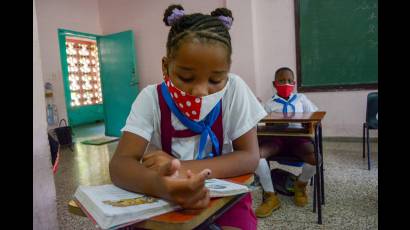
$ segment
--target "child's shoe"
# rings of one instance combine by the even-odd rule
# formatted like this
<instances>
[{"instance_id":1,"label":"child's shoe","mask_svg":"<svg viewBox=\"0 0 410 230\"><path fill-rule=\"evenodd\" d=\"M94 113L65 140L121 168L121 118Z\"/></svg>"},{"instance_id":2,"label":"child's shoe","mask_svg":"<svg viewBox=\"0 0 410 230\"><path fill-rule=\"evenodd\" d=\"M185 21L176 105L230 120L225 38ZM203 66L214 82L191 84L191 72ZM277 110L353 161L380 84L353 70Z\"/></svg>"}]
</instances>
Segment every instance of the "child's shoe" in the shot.
<instances>
[{"instance_id":1,"label":"child's shoe","mask_svg":"<svg viewBox=\"0 0 410 230\"><path fill-rule=\"evenodd\" d=\"M271 215L273 211L278 209L280 206L280 202L277 196L274 192L263 192L263 201L261 205L255 210L255 213L257 217L266 217Z\"/></svg>"},{"instance_id":2,"label":"child's shoe","mask_svg":"<svg viewBox=\"0 0 410 230\"><path fill-rule=\"evenodd\" d=\"M308 203L308 199L306 189L307 182L302 182L298 180L297 179L294 183L294 202L296 206L303 207Z\"/></svg>"}]
</instances>

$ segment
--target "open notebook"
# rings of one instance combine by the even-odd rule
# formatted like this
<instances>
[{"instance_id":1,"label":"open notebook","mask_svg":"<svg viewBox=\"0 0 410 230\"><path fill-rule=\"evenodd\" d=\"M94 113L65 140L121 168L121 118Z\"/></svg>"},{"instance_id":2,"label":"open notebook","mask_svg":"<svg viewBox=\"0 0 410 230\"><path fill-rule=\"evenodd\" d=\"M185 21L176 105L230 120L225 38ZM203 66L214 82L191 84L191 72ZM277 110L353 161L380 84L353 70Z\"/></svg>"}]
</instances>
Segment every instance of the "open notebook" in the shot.
<instances>
[{"instance_id":1,"label":"open notebook","mask_svg":"<svg viewBox=\"0 0 410 230\"><path fill-rule=\"evenodd\" d=\"M97 228L104 229L114 229L136 223L145 220L149 218L179 209L180 207L164 200L126 191L111 184L96 186L79 186L74 195L76 202L92 221L96 224ZM210 197L222 197L235 195L248 192L251 190L246 186L218 179L208 179L205 183L206 187L210 190Z\"/></svg>"}]
</instances>

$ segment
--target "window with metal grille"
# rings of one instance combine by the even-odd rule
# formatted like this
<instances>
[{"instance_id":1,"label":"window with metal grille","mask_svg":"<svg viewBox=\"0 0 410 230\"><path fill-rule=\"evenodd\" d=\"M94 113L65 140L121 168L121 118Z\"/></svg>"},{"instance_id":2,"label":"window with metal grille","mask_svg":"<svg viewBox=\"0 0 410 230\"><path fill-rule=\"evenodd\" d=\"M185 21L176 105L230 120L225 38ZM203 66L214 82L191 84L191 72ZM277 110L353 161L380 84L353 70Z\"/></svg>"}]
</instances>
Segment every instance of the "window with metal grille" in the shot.
<instances>
[{"instance_id":1,"label":"window with metal grille","mask_svg":"<svg viewBox=\"0 0 410 230\"><path fill-rule=\"evenodd\" d=\"M98 55L98 50L96 41L87 39L82 39L67 37L66 40L66 48L67 60L68 76L71 99L71 107L92 105L97 104L103 104L102 96Z\"/></svg>"}]
</instances>

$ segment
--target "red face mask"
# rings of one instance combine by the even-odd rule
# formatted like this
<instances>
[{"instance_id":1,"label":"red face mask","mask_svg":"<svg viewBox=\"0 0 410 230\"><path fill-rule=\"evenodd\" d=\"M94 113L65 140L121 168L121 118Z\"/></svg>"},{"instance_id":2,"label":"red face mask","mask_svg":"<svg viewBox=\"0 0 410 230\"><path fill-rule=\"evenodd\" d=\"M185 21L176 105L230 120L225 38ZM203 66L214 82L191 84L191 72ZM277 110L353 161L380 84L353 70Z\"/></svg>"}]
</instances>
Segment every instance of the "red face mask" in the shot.
<instances>
[{"instance_id":1,"label":"red face mask","mask_svg":"<svg viewBox=\"0 0 410 230\"><path fill-rule=\"evenodd\" d=\"M187 117L192 120L196 121L201 120L207 116L208 114L217 104L223 97L228 85L229 80L223 89L219 91L206 96L199 97L191 95L181 90L174 86L174 85L169 78L169 76L165 76L164 80L173 100L180 111Z\"/></svg>"},{"instance_id":2,"label":"red face mask","mask_svg":"<svg viewBox=\"0 0 410 230\"><path fill-rule=\"evenodd\" d=\"M279 85L275 80L274 85L277 91L277 93L280 97L285 98L289 98L289 97L293 91L295 85L293 84L285 84Z\"/></svg>"},{"instance_id":3,"label":"red face mask","mask_svg":"<svg viewBox=\"0 0 410 230\"><path fill-rule=\"evenodd\" d=\"M185 114L188 118L193 119L191 120L199 119L201 108L202 101L201 97L196 97L188 94L176 88L170 80L168 76L167 77L166 75L164 79L172 98L177 106L181 112Z\"/></svg>"}]
</instances>

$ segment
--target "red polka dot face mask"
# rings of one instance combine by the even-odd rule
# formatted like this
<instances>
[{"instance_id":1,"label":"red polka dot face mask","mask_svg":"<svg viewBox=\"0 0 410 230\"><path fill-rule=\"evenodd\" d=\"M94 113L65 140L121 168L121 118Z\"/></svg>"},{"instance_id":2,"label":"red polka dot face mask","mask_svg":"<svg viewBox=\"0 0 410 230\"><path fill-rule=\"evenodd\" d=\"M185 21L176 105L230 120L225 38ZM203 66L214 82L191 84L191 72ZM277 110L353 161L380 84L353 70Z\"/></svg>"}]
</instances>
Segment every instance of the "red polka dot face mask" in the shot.
<instances>
[{"instance_id":1,"label":"red polka dot face mask","mask_svg":"<svg viewBox=\"0 0 410 230\"><path fill-rule=\"evenodd\" d=\"M217 92L203 97L199 97L193 96L175 87L167 75L164 80L169 91L172 99L175 103L178 108L184 115L190 119L195 121L199 121L206 117L208 114L216 105L222 98L225 92L229 82L229 80L223 89Z\"/></svg>"}]
</instances>

